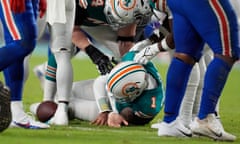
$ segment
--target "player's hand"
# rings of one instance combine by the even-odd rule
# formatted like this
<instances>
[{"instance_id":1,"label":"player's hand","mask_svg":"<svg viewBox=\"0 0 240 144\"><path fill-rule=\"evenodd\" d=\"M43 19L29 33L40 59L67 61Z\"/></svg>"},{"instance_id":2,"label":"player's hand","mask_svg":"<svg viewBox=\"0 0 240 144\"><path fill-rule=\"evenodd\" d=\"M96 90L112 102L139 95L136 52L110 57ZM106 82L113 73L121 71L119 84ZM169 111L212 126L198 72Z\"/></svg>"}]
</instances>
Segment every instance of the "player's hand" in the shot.
<instances>
[{"instance_id":1,"label":"player's hand","mask_svg":"<svg viewBox=\"0 0 240 144\"><path fill-rule=\"evenodd\" d=\"M136 53L135 58L134 56L134 61L142 64L146 64L147 63L160 52L158 47L158 43L155 43L155 44L148 46L141 50L140 52Z\"/></svg>"},{"instance_id":2,"label":"player's hand","mask_svg":"<svg viewBox=\"0 0 240 144\"><path fill-rule=\"evenodd\" d=\"M160 30L159 29L161 26L161 24L159 20L155 20L151 22L145 26L144 31L143 33L145 38L150 38L155 32L156 34L156 30Z\"/></svg>"},{"instance_id":3,"label":"player's hand","mask_svg":"<svg viewBox=\"0 0 240 144\"><path fill-rule=\"evenodd\" d=\"M151 45L152 44L150 40L149 39L145 39L145 40L140 41L135 44L129 51L140 51L147 46Z\"/></svg>"},{"instance_id":4,"label":"player's hand","mask_svg":"<svg viewBox=\"0 0 240 144\"><path fill-rule=\"evenodd\" d=\"M25 11L26 10L25 5L25 0L10 0L10 7L12 11L12 12L17 13L21 13Z\"/></svg>"},{"instance_id":5,"label":"player's hand","mask_svg":"<svg viewBox=\"0 0 240 144\"><path fill-rule=\"evenodd\" d=\"M95 65L96 64L99 71L101 75L104 75L110 72L114 66L112 62L109 58L110 57L108 57L104 55L100 56L102 57L99 57L97 61L95 61Z\"/></svg>"},{"instance_id":6,"label":"player's hand","mask_svg":"<svg viewBox=\"0 0 240 144\"><path fill-rule=\"evenodd\" d=\"M107 123L109 127L111 127L120 128L122 124L126 125L127 127L128 123L121 115L117 113L112 112L108 114L108 118Z\"/></svg>"},{"instance_id":7,"label":"player's hand","mask_svg":"<svg viewBox=\"0 0 240 144\"><path fill-rule=\"evenodd\" d=\"M95 120L91 122L91 124L100 126L107 125L107 121L109 112L103 112L99 114Z\"/></svg>"},{"instance_id":8,"label":"player's hand","mask_svg":"<svg viewBox=\"0 0 240 144\"><path fill-rule=\"evenodd\" d=\"M80 7L84 8L85 10L87 8L88 4L87 0L79 0L79 3Z\"/></svg>"},{"instance_id":9,"label":"player's hand","mask_svg":"<svg viewBox=\"0 0 240 144\"><path fill-rule=\"evenodd\" d=\"M40 0L39 5L39 17L42 18L46 12L47 6L47 1L45 0Z\"/></svg>"},{"instance_id":10,"label":"player's hand","mask_svg":"<svg viewBox=\"0 0 240 144\"><path fill-rule=\"evenodd\" d=\"M112 60L107 56L95 47L91 45L90 45L85 48L85 51L89 57L90 57L94 64L96 64L97 67L101 75L104 75L110 72L114 66L114 62L116 62Z\"/></svg>"}]
</instances>

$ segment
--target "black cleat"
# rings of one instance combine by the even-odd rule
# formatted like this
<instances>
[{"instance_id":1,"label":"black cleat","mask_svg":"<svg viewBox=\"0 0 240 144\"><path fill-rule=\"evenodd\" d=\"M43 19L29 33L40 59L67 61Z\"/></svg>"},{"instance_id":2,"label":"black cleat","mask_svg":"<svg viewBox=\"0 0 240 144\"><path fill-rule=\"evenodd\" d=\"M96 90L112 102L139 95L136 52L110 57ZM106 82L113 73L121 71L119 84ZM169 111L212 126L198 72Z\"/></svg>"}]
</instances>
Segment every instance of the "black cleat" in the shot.
<instances>
[{"instance_id":1,"label":"black cleat","mask_svg":"<svg viewBox=\"0 0 240 144\"><path fill-rule=\"evenodd\" d=\"M2 82L0 80L0 132L1 132L8 128L8 127L11 122L12 118L10 106L10 90L4 86Z\"/></svg>"}]
</instances>

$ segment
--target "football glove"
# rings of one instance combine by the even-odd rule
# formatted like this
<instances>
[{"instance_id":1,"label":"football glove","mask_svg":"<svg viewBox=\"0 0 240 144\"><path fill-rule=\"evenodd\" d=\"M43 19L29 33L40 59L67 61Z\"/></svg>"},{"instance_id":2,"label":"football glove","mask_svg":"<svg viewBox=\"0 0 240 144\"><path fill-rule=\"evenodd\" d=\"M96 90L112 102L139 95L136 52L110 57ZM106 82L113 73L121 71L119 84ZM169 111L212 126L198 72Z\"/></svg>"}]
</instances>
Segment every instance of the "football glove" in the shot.
<instances>
[{"instance_id":1,"label":"football glove","mask_svg":"<svg viewBox=\"0 0 240 144\"><path fill-rule=\"evenodd\" d=\"M151 36L146 39L143 40L136 43L130 50L131 51L140 51L144 48L150 45L152 45L152 44L160 41L160 39L156 34L152 34Z\"/></svg>"},{"instance_id":2,"label":"football glove","mask_svg":"<svg viewBox=\"0 0 240 144\"><path fill-rule=\"evenodd\" d=\"M140 51L147 46L151 45L152 43L149 39L145 39L145 40L140 41L135 44L129 51Z\"/></svg>"},{"instance_id":3,"label":"football glove","mask_svg":"<svg viewBox=\"0 0 240 144\"><path fill-rule=\"evenodd\" d=\"M143 49L137 53L136 54L134 58L134 62L135 61L142 64L146 64L154 57L160 52L158 47L158 43L154 43L156 44L150 45L148 46Z\"/></svg>"},{"instance_id":4,"label":"football glove","mask_svg":"<svg viewBox=\"0 0 240 144\"><path fill-rule=\"evenodd\" d=\"M114 59L110 60L108 56L105 55L100 51L98 49L91 45L89 45L85 50L88 55L96 66L97 66L98 70L101 75L104 75L110 72L114 66L115 61Z\"/></svg>"},{"instance_id":5,"label":"football glove","mask_svg":"<svg viewBox=\"0 0 240 144\"><path fill-rule=\"evenodd\" d=\"M25 0L10 0L10 7L12 11L12 12L16 13L20 13L24 12L26 8L25 7Z\"/></svg>"}]
</instances>

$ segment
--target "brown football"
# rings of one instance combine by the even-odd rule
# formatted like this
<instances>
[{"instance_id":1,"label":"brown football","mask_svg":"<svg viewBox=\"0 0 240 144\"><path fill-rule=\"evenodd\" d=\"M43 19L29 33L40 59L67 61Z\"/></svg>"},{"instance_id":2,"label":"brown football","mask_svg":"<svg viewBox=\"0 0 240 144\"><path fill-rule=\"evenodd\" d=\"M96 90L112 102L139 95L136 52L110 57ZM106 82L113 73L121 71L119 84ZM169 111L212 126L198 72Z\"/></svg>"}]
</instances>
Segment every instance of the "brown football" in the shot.
<instances>
[{"instance_id":1,"label":"brown football","mask_svg":"<svg viewBox=\"0 0 240 144\"><path fill-rule=\"evenodd\" d=\"M52 101L45 101L43 102L39 105L37 109L36 116L37 117L39 121L43 122L47 122L55 113L57 108L57 103L56 103Z\"/></svg>"}]
</instances>

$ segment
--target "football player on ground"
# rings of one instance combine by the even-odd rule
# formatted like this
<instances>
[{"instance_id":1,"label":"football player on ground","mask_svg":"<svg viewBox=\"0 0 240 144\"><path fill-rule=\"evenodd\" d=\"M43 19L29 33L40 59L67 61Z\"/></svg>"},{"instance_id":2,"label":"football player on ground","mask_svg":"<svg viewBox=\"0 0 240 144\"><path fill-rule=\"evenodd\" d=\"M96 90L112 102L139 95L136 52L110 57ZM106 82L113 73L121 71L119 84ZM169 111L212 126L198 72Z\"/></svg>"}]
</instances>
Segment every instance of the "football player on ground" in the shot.
<instances>
[{"instance_id":1,"label":"football player on ground","mask_svg":"<svg viewBox=\"0 0 240 144\"><path fill-rule=\"evenodd\" d=\"M106 50L100 50L98 45L94 45L91 37L99 42L97 43L106 47L108 52L112 53L117 60L127 51L131 48L136 40L138 40L142 33L143 28L147 24L150 17L152 13L151 9L149 5L147 5L148 1L145 0L143 4L138 1L134 1L128 6L132 8L127 11L121 7L117 5L117 7L113 9L108 0L104 1L104 0L97 2L93 0L92 1L80 1L81 7L79 6L77 1L75 24L73 35L73 43L78 47L86 52L94 63L96 64L101 74L106 74L112 67L110 60L101 52ZM49 74L44 82L50 86L45 86L46 90L46 100L52 99L51 98L57 89L53 90L55 86L55 80L54 76L56 72L56 63L53 56L48 59L54 59L49 61L49 70L47 70ZM34 71L40 78L46 74L42 75L41 70L45 69L45 65L40 65L35 68ZM117 3L121 2L122 4L124 1L117 0L112 2ZM134 17L136 13L138 13L138 17ZM128 13L128 17L125 18L126 13ZM147 41L148 44L153 42L151 41ZM118 12L118 15L114 14ZM133 4L134 8L131 7ZM101 35L104 34L104 36Z\"/></svg>"},{"instance_id":2,"label":"football player on ground","mask_svg":"<svg viewBox=\"0 0 240 144\"><path fill-rule=\"evenodd\" d=\"M107 125L111 127L121 127L121 125L132 125L130 124L139 125L143 125L150 122L159 112L162 108L164 100L164 91L161 78L157 70L151 62L147 63L146 65L142 65L132 61L136 51L132 51L125 54L120 63L114 67L110 74L100 76L94 80L91 80L76 82L73 85L72 96L69 102L69 107L74 114L74 117L79 119L91 121L94 125ZM30 110L35 114L38 104L32 104Z\"/></svg>"},{"instance_id":3,"label":"football player on ground","mask_svg":"<svg viewBox=\"0 0 240 144\"><path fill-rule=\"evenodd\" d=\"M96 33L96 29L104 30L108 29L106 37L102 37L102 35L98 35L99 38L95 38L99 41L99 39L110 48L113 52L115 57L121 57L134 43L134 35L136 35L136 24L134 20L138 21L138 23L143 24L140 18L145 14L150 15L151 11L149 4L148 6L148 1L143 1L145 2L143 5L139 3L141 1L133 1L138 3L135 5L135 9L130 9L129 11L125 11L122 7L113 8L106 0L105 6L104 3L94 3L94 1L92 1L91 5L87 11L81 7L80 11L82 15L88 11L87 16L91 16L93 17L87 17L87 19L82 21L83 23L90 23L98 26L92 27L84 27L84 29L87 33L91 33L91 37L97 37ZM86 37L86 33L81 30L75 26L73 34L73 40L79 48L85 49L87 53L94 62L94 59L98 59L99 53L95 46L92 38ZM54 75L54 70L56 70L56 64L53 60L49 64L47 72L52 75L47 75L47 80L45 81L44 96L43 100L53 100L56 92L54 81L55 81L53 77ZM107 16L99 18L105 20L105 23L93 20L94 16L97 17L96 12L90 12L96 9L96 4L99 8L102 15L100 16L106 16L103 12L107 12ZM143 43L151 44L154 41L148 40ZM134 16L135 12L139 12L137 20ZM111 9L115 10L119 15L115 15L113 11L108 11ZM110 19L108 16L112 16L112 21L106 21L106 18ZM129 13L129 17L125 18L125 13ZM100 73L104 74L110 70L106 69L108 70L102 69L106 72ZM119 50L115 47L119 44ZM118 40L118 44L114 41L117 39ZM45 83L52 83L51 86ZM75 36L79 39L74 40ZM118 4L117 0L113 2ZM106 32L101 32L97 30L101 34ZM90 51L87 50L90 45ZM102 68L109 68L106 66ZM77 18L76 16L76 20L80 20ZM94 5L95 7L90 7Z\"/></svg>"},{"instance_id":4,"label":"football player on ground","mask_svg":"<svg viewBox=\"0 0 240 144\"><path fill-rule=\"evenodd\" d=\"M92 36L94 37L97 28L107 30L106 34L105 36L109 36L109 40L105 39L105 43L109 43L107 47L114 50L115 57L120 57L131 48L135 41L137 23L140 27L141 22L145 15L150 15L151 13L150 7L143 5L139 3L141 1L136 1L137 3L131 3L134 7L130 12L130 18L127 17L124 22L118 21L126 12L123 8L118 9L119 15L115 15L115 12L110 11L112 6L108 1L97 1L93 0L91 1L80 1L81 6L84 2L85 5L90 4L86 7L77 7L79 8L76 12L76 18L72 41L79 48L83 50L88 54L91 59L97 66L101 74L106 74L113 67L109 59L99 50L95 46L86 32L88 33L93 32ZM50 55L46 72L46 77L44 87L44 100L52 100L56 92L61 94L62 97L67 95L66 90L63 86L70 87L70 84L65 81L60 84L56 86L56 82L60 82L60 80L56 80L56 72L60 71L55 60L57 54L61 53L57 53L52 56ZM89 23L94 26L85 32L79 27L83 24L88 26ZM138 19L134 18L134 14L135 7L139 10L138 13ZM62 122L64 125L67 124L67 119L61 118L55 118L61 121L65 120L66 122ZM65 72L69 69L66 66L61 72L68 73L72 72ZM111 19L112 13L114 13L114 19ZM99 36L100 40L104 38L105 37ZM63 101L64 104L67 99L59 101ZM58 92L56 91L56 87L58 87ZM59 92L60 90L66 91L64 92ZM59 113L60 117L64 115ZM65 79L71 76L69 74L66 78ZM119 50L115 45L119 46ZM77 0L77 6L79 3ZM118 43L115 43L117 39ZM54 122L56 123L61 124L58 122ZM114 2L117 3L117 1ZM101 21L101 23L98 22Z\"/></svg>"}]
</instances>

